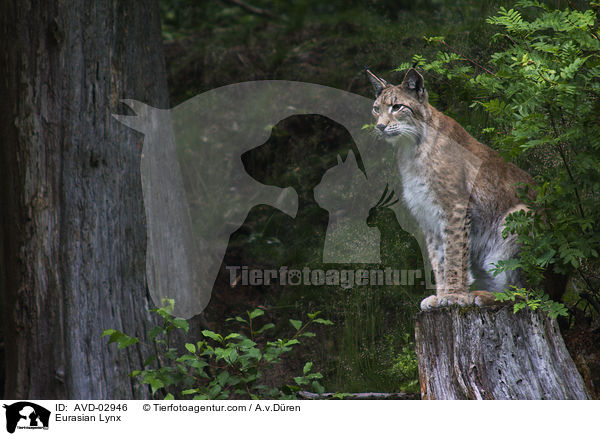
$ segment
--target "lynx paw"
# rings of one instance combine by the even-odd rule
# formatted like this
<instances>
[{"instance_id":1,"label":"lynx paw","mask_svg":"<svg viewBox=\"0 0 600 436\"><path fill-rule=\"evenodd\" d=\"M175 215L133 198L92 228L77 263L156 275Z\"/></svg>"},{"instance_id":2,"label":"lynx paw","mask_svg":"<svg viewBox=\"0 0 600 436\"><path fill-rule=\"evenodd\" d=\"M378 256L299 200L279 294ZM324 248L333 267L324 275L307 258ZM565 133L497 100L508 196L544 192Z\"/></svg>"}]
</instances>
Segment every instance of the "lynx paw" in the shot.
<instances>
[{"instance_id":1,"label":"lynx paw","mask_svg":"<svg viewBox=\"0 0 600 436\"><path fill-rule=\"evenodd\" d=\"M421 303L421 310L425 311L428 310L440 307L444 307L452 305L466 306L472 304L472 301L468 293L461 293L459 294L444 294L439 296L435 295L430 296L424 299Z\"/></svg>"},{"instance_id":2,"label":"lynx paw","mask_svg":"<svg viewBox=\"0 0 600 436\"><path fill-rule=\"evenodd\" d=\"M486 291L472 291L470 294L472 300L472 304L480 307L497 305L499 303L495 298L494 294L490 292Z\"/></svg>"},{"instance_id":3,"label":"lynx paw","mask_svg":"<svg viewBox=\"0 0 600 436\"><path fill-rule=\"evenodd\" d=\"M421 310L424 311L430 310L439 306L438 300L436 295L432 295L428 297L421 301L420 306Z\"/></svg>"},{"instance_id":4,"label":"lynx paw","mask_svg":"<svg viewBox=\"0 0 600 436\"><path fill-rule=\"evenodd\" d=\"M452 306L450 305L466 306L473 305L481 307L488 306L492 306L498 304L493 294L487 291L474 291L467 293L460 293L458 294L454 293L438 295L433 295L426 298L420 303L421 310L425 311L441 307Z\"/></svg>"}]
</instances>

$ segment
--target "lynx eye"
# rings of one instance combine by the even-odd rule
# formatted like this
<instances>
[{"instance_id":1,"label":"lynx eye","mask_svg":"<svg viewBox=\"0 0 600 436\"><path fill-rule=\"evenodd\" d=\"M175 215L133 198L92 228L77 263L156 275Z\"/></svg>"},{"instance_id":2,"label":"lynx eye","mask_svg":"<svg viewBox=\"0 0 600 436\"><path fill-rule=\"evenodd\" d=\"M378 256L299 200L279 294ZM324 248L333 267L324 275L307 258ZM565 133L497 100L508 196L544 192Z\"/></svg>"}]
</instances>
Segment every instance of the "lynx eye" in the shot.
<instances>
[{"instance_id":1,"label":"lynx eye","mask_svg":"<svg viewBox=\"0 0 600 436\"><path fill-rule=\"evenodd\" d=\"M392 107L392 112L397 112L405 107L404 105L398 104L394 104Z\"/></svg>"},{"instance_id":2,"label":"lynx eye","mask_svg":"<svg viewBox=\"0 0 600 436\"><path fill-rule=\"evenodd\" d=\"M379 114L380 110L378 106L374 106L373 108L373 112L377 114Z\"/></svg>"}]
</instances>

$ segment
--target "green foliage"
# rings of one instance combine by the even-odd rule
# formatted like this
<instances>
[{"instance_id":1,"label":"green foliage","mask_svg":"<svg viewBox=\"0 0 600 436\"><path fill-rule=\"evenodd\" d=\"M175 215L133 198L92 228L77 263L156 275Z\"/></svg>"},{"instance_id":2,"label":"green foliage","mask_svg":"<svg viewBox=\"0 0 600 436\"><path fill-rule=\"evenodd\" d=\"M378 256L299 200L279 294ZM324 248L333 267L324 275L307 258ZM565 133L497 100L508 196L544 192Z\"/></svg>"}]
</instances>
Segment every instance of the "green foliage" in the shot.
<instances>
[{"instance_id":1,"label":"green foliage","mask_svg":"<svg viewBox=\"0 0 600 436\"><path fill-rule=\"evenodd\" d=\"M511 301L515 303L513 307L515 313L527 307L534 311L539 309L548 314L551 318L555 319L559 316L568 316L568 311L564 304L552 301L547 294L540 291L530 290L523 288L518 288L512 285L510 290L508 289L503 292L495 293L494 294L497 300L503 302Z\"/></svg>"},{"instance_id":2,"label":"green foliage","mask_svg":"<svg viewBox=\"0 0 600 436\"><path fill-rule=\"evenodd\" d=\"M600 277L596 274L600 241L600 41L598 29L597 4L592 2L585 11L572 8L554 9L545 2L525 0L516 2L513 8L500 7L496 15L487 19L487 23L499 28L492 41L497 50L486 66L467 56L461 55L441 38L428 38L429 42L442 45L451 52L440 52L432 61L416 55L413 60L424 70L443 77L463 90L464 95L474 101L470 107L488 114L485 122L477 126L503 155L529 167L529 171L535 176L537 196L527 195L528 189L523 189L522 198L532 212L520 211L509 216L504 236L514 232L523 248L519 258L500 261L494 270L496 274L506 270L521 269L531 287L539 288L546 270L570 276L571 285L598 308ZM540 295L536 291L528 291L527 298L535 302ZM564 314L562 310L551 313Z\"/></svg>"},{"instance_id":3,"label":"green foliage","mask_svg":"<svg viewBox=\"0 0 600 436\"><path fill-rule=\"evenodd\" d=\"M420 392L418 366L414 343L409 334L405 334L403 344L393 361L392 367L389 371L398 381L400 391L409 392Z\"/></svg>"},{"instance_id":4,"label":"green foliage","mask_svg":"<svg viewBox=\"0 0 600 436\"><path fill-rule=\"evenodd\" d=\"M103 332L102 336L109 336L109 343L117 343L119 349L123 349L128 347L140 341L136 338L131 337L116 330L108 329Z\"/></svg>"},{"instance_id":5,"label":"green foliage","mask_svg":"<svg viewBox=\"0 0 600 436\"><path fill-rule=\"evenodd\" d=\"M166 399L182 398L209 399L241 398L248 399L294 399L302 388L320 394L325 391L319 381L322 377L321 373L312 372L313 362L306 362L301 375L293 378L293 383L271 388L261 383L262 374L280 363L283 355L290 352L299 344L302 337L313 337L314 333L307 330L313 324L332 325L331 321L319 317L319 312L309 313L306 322L290 320L297 332L289 339L266 340L265 332L276 327L270 322L257 327L255 322L265 314L260 308L247 312L245 317L237 316L227 320L241 325L243 332L221 334L208 330L202 330L203 339L194 343L185 343L183 352L169 346L169 337L174 331L181 330L187 333L189 329L188 322L172 315L174 300L164 299L164 307L152 310L164 319L164 323L151 330L149 340L154 343L157 353L146 360L144 369L133 371L131 376L150 387L152 393L161 395ZM121 350L140 341L115 330L106 330L102 336L110 336L109 343L116 342Z\"/></svg>"}]
</instances>

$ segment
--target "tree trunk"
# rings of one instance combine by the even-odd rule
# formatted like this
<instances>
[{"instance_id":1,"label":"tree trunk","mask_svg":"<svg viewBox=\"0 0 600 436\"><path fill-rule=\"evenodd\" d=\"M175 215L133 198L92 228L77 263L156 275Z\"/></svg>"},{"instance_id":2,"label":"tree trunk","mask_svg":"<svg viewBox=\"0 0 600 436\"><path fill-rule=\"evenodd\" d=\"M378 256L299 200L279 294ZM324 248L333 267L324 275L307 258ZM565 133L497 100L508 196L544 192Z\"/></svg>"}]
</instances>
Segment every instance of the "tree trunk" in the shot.
<instances>
[{"instance_id":1,"label":"tree trunk","mask_svg":"<svg viewBox=\"0 0 600 436\"><path fill-rule=\"evenodd\" d=\"M0 281L6 353L6 399L83 399L144 398L149 392L133 384L127 373L142 366L143 356L133 347L125 352L109 346L101 336L103 329L113 328L143 337L150 324L149 303L145 281L145 259L146 235L140 178L141 135L113 120L110 114L126 111L118 100L131 97L157 107L167 107L167 90L157 1L97 0L93 2L48 0L44 2L5 0L0 4L0 43L3 65L0 84L0 130L3 136L0 151Z\"/></svg>"},{"instance_id":2,"label":"tree trunk","mask_svg":"<svg viewBox=\"0 0 600 436\"><path fill-rule=\"evenodd\" d=\"M522 310L514 314L511 306L498 308L467 308L453 307L445 309L419 313L416 318L416 343L422 399L589 399L584 383L567 351L556 322L542 313Z\"/></svg>"}]
</instances>

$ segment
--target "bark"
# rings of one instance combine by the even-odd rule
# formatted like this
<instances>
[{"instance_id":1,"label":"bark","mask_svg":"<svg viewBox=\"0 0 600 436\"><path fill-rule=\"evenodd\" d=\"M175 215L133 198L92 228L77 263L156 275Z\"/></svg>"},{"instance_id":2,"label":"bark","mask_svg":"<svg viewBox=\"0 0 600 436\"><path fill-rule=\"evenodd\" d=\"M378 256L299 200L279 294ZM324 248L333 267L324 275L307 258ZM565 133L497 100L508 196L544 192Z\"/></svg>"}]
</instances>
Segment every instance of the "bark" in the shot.
<instances>
[{"instance_id":1,"label":"bark","mask_svg":"<svg viewBox=\"0 0 600 436\"><path fill-rule=\"evenodd\" d=\"M512 307L490 308L468 308L452 307L446 309L422 312L417 315L416 332L416 351L418 359L422 399L588 399L585 385L566 348L556 322L538 311L522 310L514 314Z\"/></svg>"},{"instance_id":2,"label":"bark","mask_svg":"<svg viewBox=\"0 0 600 436\"><path fill-rule=\"evenodd\" d=\"M145 259L146 235L140 178L140 151L143 137L112 119L110 114L126 111L118 100L125 98L137 99L158 107L167 107L167 91L157 1L97 0L93 2L53 0L42 2L4 0L0 5L0 37L2 76L0 84L0 127L2 142L0 149L0 280L6 351L6 399L86 399L145 398L149 392L134 385L127 373L142 366L142 355L134 347L122 352L100 337L103 329L113 328L142 337L149 327L149 300L145 283Z\"/></svg>"}]
</instances>

